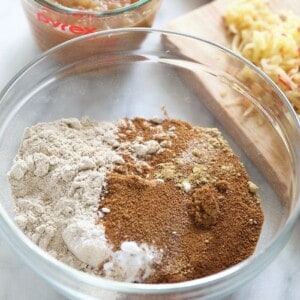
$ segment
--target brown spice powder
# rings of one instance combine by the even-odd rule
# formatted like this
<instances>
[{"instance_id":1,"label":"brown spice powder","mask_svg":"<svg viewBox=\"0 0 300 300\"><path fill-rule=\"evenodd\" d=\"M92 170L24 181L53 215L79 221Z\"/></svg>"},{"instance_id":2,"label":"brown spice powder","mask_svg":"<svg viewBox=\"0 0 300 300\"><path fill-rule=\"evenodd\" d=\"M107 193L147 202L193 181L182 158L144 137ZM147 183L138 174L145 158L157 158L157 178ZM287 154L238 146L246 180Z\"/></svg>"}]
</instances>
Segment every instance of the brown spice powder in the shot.
<instances>
[{"instance_id":1,"label":"brown spice powder","mask_svg":"<svg viewBox=\"0 0 300 300\"><path fill-rule=\"evenodd\" d=\"M187 123L175 120L165 120L160 124L139 118L128 122L129 126L121 127L119 132L121 141L133 141L139 138L146 141L166 135L160 142L171 142L163 152L143 158L149 167L138 171L133 160L129 155L124 155L125 164L115 169L108 178L108 190L98 209L106 207L111 211L99 221L105 225L107 239L118 249L123 241L145 242L163 250L163 257L161 263L155 267L155 272L145 281L149 283L161 283L185 281L207 276L225 269L249 257L253 252L259 237L263 221L263 215L257 194L249 186L249 178L243 166L217 130L192 127ZM186 193L182 187L182 181L190 181L192 190ZM161 171L163 165L172 170L167 174ZM171 131L176 134L168 135Z\"/></svg>"},{"instance_id":2,"label":"brown spice powder","mask_svg":"<svg viewBox=\"0 0 300 300\"><path fill-rule=\"evenodd\" d=\"M188 201L187 206L188 212L195 224L197 226L205 228L208 228L217 223L217 219L219 214L219 208L217 195L213 188L208 186L204 186L195 190L192 195L192 198Z\"/></svg>"}]
</instances>

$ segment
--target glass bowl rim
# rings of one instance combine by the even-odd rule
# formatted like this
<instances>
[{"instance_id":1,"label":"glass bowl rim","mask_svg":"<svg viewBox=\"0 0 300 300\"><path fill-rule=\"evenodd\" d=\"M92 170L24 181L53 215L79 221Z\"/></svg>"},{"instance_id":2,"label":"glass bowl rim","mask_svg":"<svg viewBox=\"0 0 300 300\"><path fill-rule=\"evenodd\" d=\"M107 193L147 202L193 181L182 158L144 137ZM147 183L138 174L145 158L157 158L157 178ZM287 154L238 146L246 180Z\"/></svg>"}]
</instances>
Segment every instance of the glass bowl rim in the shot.
<instances>
[{"instance_id":1,"label":"glass bowl rim","mask_svg":"<svg viewBox=\"0 0 300 300\"><path fill-rule=\"evenodd\" d=\"M178 283L156 284L141 284L121 282L116 281L94 276L77 270L57 260L30 241L10 218L2 205L0 203L0 231L8 243L22 256L22 249L24 248L45 262L59 274L68 278L97 288L120 292L141 294L146 293L155 295L159 293L164 294L178 292L185 292L200 288L204 288L222 282L223 280L241 275L246 272L251 272L251 266L272 261L268 257L271 252L278 254L285 244L280 245L280 241L289 235L296 222L300 212L300 203L297 203L294 211L288 219L285 225L276 234L267 247L259 251L256 256L252 256L245 260L229 268L215 274L194 280ZM5 96L17 81L27 72L45 58L65 47L74 44L83 40L98 36L132 32L139 32L151 34L164 34L182 37L197 41L222 51L247 65L257 73L271 86L287 109L295 126L295 129L300 136L300 122L292 106L285 95L273 81L268 76L252 63L240 55L225 47L216 43L196 36L167 30L139 27L141 28L127 28L106 30L85 35L72 39L56 46L42 53L25 66L11 79L0 93L0 105ZM300 168L296 166L297 175L300 175ZM30 261L26 261L32 268ZM297 194L300 190L297 186ZM299 157L299 152L295 154Z\"/></svg>"},{"instance_id":2,"label":"glass bowl rim","mask_svg":"<svg viewBox=\"0 0 300 300\"><path fill-rule=\"evenodd\" d=\"M49 0L32 0L35 2L43 6L60 13L63 13L71 15L86 16L102 17L109 16L117 15L131 11L132 11L141 7L154 0L138 0L138 1L127 6L111 10L101 11L93 11L77 9L67 7L57 3L57 4Z\"/></svg>"}]
</instances>

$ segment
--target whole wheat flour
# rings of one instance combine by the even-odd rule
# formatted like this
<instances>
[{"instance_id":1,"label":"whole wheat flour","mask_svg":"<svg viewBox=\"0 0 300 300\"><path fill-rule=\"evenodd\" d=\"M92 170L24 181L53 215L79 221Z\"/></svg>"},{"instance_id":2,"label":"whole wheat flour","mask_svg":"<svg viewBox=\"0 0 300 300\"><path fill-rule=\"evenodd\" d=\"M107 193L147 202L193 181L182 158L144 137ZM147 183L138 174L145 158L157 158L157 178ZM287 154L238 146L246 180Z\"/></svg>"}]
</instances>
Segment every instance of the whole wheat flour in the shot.
<instances>
[{"instance_id":1,"label":"whole wheat flour","mask_svg":"<svg viewBox=\"0 0 300 300\"><path fill-rule=\"evenodd\" d=\"M127 151L136 152L136 157L141 156L158 151L160 147L155 141L150 141L146 144L136 142L134 145L120 144L117 139L116 133L118 129L117 123L105 122L97 122L86 119L80 121L76 119L64 119L47 123L41 123L26 129L21 146L8 175L15 201L16 222L29 238L43 249L59 260L73 267L90 273L99 274L99 267L105 263L104 270L108 278L114 277L124 281L139 281L146 276L151 273L151 265L154 261L159 259L160 254L156 255L156 250L152 247L145 244L139 245L132 241L124 242L120 250L114 252L111 246L106 239L104 227L96 223L99 218L98 206L101 195L106 185L106 174L116 166L125 163L122 157L117 153L116 149L120 148ZM134 267L129 269L126 265L130 261ZM101 213L109 213L104 208Z\"/></svg>"}]
</instances>

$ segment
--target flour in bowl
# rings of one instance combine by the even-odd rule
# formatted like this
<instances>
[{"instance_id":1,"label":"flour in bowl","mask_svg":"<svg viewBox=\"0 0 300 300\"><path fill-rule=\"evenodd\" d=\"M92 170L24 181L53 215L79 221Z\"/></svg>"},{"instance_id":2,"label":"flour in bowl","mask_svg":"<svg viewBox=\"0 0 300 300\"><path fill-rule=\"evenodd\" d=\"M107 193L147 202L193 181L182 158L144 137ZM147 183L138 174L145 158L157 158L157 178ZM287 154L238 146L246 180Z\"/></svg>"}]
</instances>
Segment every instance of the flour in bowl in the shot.
<instances>
[{"instance_id":1,"label":"flour in bowl","mask_svg":"<svg viewBox=\"0 0 300 300\"><path fill-rule=\"evenodd\" d=\"M125 243L124 250L114 251L106 239L104 227L97 223L99 216L98 208L100 197L106 185L106 174L112 170L114 166L124 164L124 159L114 150L121 146L117 139L116 133L118 129L117 124L110 122L97 122L86 119L80 121L76 119L62 119L62 120L46 123L40 123L25 130L23 140L13 165L9 173L9 178L15 203L16 216L15 220L18 225L33 242L59 260L77 269L92 273L99 274L99 267L105 263L108 271L108 276L119 269L122 275L115 275L121 277L125 281L139 281L141 274L151 273L151 263L159 259L160 253L156 256L154 247L140 246L135 243L135 248L140 250L134 255L142 263L124 275L124 267L120 258L118 263L116 257L128 257ZM153 151L153 143L148 147Z\"/></svg>"},{"instance_id":2,"label":"flour in bowl","mask_svg":"<svg viewBox=\"0 0 300 300\"><path fill-rule=\"evenodd\" d=\"M86 119L64 119L52 122L38 124L25 130L24 137L9 174L9 178L15 203L16 223L32 241L59 260L80 270L118 281L152 283L171 283L191 280L214 274L240 262L253 254L264 221L256 185L251 181L244 167L217 129L197 127L183 121L170 119L159 120L138 118L130 119L125 118L114 122L99 122Z\"/></svg>"}]
</instances>

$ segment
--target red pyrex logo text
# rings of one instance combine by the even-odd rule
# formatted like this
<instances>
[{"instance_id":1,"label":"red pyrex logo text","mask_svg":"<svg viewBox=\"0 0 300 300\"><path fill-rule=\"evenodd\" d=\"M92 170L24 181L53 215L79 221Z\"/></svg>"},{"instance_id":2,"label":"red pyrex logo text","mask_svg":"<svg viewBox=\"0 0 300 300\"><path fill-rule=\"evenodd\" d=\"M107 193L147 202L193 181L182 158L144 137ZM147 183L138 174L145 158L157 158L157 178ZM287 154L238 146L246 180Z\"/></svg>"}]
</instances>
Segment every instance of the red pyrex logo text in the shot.
<instances>
[{"instance_id":1,"label":"red pyrex logo text","mask_svg":"<svg viewBox=\"0 0 300 300\"><path fill-rule=\"evenodd\" d=\"M80 35L81 34L86 34L90 33L95 32L96 28L83 27L76 25L71 25L63 23L59 21L55 21L53 20L48 16L41 12L39 12L38 11L37 16L38 21L51 25L52 27L65 32L71 32L71 33Z\"/></svg>"}]
</instances>

